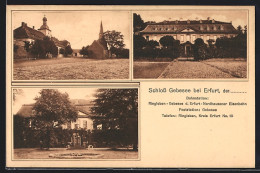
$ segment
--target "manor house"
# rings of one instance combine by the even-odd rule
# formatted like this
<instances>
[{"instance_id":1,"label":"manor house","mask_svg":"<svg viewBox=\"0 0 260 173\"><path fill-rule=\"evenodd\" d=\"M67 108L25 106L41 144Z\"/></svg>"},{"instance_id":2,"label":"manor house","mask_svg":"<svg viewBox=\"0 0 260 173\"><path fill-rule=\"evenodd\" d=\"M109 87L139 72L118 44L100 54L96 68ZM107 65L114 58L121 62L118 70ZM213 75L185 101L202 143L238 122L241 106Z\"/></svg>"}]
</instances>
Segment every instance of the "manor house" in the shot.
<instances>
[{"instance_id":1,"label":"manor house","mask_svg":"<svg viewBox=\"0 0 260 173\"><path fill-rule=\"evenodd\" d=\"M239 32L233 27L232 22L224 22L212 20L208 18L207 20L190 20L182 21L178 20L174 21L166 21L155 23L149 23L144 30L140 31L140 35L144 37L147 41L150 40L155 40L159 42L160 38L167 35L173 36L174 40L179 40L181 45L184 47L185 53L186 55L190 53L191 49L191 45L194 43L197 38L201 38L208 45L208 40L213 39L215 42L217 38L224 37L235 37Z\"/></svg>"}]
</instances>

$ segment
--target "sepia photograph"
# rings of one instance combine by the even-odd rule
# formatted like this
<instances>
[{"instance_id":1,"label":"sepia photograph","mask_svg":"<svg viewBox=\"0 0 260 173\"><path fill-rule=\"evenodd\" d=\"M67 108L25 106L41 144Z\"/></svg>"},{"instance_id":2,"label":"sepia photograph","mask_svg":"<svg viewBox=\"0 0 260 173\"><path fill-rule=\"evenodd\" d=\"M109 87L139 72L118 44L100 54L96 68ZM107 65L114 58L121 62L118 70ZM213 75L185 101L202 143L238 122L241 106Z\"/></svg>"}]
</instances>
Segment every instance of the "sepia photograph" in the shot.
<instances>
[{"instance_id":1,"label":"sepia photograph","mask_svg":"<svg viewBox=\"0 0 260 173\"><path fill-rule=\"evenodd\" d=\"M13 80L100 80L123 79L129 79L129 64L130 32L131 17L128 11L47 11L12 11L12 18L13 46Z\"/></svg>"},{"instance_id":2,"label":"sepia photograph","mask_svg":"<svg viewBox=\"0 0 260 173\"><path fill-rule=\"evenodd\" d=\"M36 159L138 159L138 88L53 88L49 89L41 88L13 88L13 104L12 108L13 116L13 159L17 160Z\"/></svg>"},{"instance_id":3,"label":"sepia photograph","mask_svg":"<svg viewBox=\"0 0 260 173\"><path fill-rule=\"evenodd\" d=\"M197 9L191 10L176 10L169 11L137 11L133 13L133 34L134 54L133 77L136 79L194 79L201 78L212 79L247 78L247 36L248 10L201 10Z\"/></svg>"}]
</instances>

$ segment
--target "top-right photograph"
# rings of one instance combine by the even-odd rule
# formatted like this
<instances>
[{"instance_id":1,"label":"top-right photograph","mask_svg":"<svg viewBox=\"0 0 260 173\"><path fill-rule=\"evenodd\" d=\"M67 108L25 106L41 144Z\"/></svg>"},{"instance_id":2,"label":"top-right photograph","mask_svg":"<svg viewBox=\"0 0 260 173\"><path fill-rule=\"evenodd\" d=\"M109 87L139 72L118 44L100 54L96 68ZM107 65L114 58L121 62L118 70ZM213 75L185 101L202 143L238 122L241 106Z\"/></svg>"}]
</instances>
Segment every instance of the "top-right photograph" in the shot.
<instances>
[{"instance_id":1,"label":"top-right photograph","mask_svg":"<svg viewBox=\"0 0 260 173\"><path fill-rule=\"evenodd\" d=\"M139 79L217 79L248 78L248 56L247 52L248 44L247 40L248 30L248 10L195 10L143 11L135 11L133 14L133 44L134 48L133 53L134 60L133 67L133 79Z\"/></svg>"}]
</instances>

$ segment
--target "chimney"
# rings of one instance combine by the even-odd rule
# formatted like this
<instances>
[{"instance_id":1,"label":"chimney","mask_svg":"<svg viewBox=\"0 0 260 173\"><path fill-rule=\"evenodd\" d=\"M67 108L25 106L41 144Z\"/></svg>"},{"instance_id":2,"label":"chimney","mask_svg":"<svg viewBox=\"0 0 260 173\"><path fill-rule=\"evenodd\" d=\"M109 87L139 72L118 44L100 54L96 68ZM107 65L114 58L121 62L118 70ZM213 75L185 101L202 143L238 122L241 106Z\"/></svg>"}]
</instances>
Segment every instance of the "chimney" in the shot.
<instances>
[{"instance_id":1,"label":"chimney","mask_svg":"<svg viewBox=\"0 0 260 173\"><path fill-rule=\"evenodd\" d=\"M202 20L200 18L200 23L202 23Z\"/></svg>"},{"instance_id":2,"label":"chimney","mask_svg":"<svg viewBox=\"0 0 260 173\"><path fill-rule=\"evenodd\" d=\"M190 24L190 20L188 18L187 23Z\"/></svg>"},{"instance_id":3,"label":"chimney","mask_svg":"<svg viewBox=\"0 0 260 173\"><path fill-rule=\"evenodd\" d=\"M212 19L212 23L215 23L215 21L216 20Z\"/></svg>"},{"instance_id":4,"label":"chimney","mask_svg":"<svg viewBox=\"0 0 260 173\"><path fill-rule=\"evenodd\" d=\"M35 26L33 26L33 29L35 29Z\"/></svg>"},{"instance_id":5,"label":"chimney","mask_svg":"<svg viewBox=\"0 0 260 173\"><path fill-rule=\"evenodd\" d=\"M28 25L24 22L22 22L21 26L22 24L22 27L24 27Z\"/></svg>"}]
</instances>

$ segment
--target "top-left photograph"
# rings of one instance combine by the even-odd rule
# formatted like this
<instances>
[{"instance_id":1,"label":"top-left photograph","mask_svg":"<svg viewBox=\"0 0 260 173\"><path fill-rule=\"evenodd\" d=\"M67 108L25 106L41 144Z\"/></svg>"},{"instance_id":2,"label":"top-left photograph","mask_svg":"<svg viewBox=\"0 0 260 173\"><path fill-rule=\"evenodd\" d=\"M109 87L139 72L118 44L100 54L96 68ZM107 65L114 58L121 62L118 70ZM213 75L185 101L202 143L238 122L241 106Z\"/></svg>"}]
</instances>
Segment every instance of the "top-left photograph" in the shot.
<instances>
[{"instance_id":1,"label":"top-left photograph","mask_svg":"<svg viewBox=\"0 0 260 173\"><path fill-rule=\"evenodd\" d=\"M129 50L131 45L130 36L131 15L129 11L12 11L11 27L13 36L12 73L13 80L91 80L125 80L130 78L130 58Z\"/></svg>"}]
</instances>

